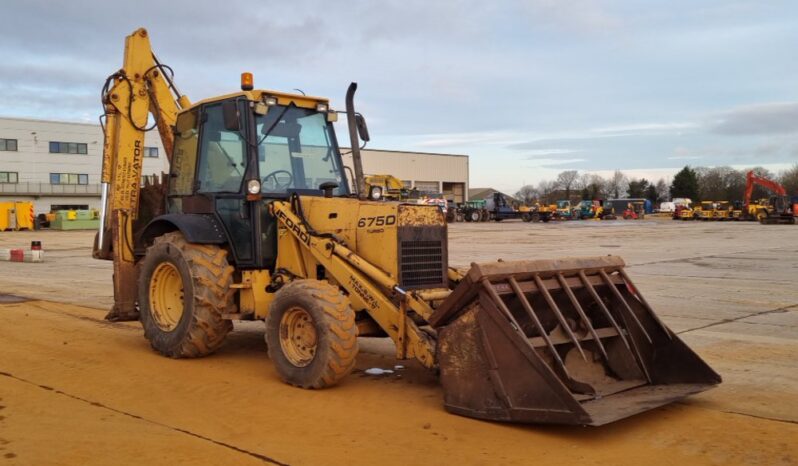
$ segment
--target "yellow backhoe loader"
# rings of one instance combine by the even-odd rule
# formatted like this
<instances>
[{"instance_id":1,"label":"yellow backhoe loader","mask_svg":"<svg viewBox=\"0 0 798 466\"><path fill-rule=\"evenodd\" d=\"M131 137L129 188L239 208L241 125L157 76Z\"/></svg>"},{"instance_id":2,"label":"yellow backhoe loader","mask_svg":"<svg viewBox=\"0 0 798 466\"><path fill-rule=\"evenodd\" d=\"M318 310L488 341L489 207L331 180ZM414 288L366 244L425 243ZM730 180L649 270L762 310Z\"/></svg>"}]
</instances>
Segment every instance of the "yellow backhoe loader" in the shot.
<instances>
[{"instance_id":1,"label":"yellow backhoe loader","mask_svg":"<svg viewBox=\"0 0 798 466\"><path fill-rule=\"evenodd\" d=\"M140 28L126 39L124 67L109 77L103 92L105 142L103 164L103 222L93 250L96 258L114 260L114 304L109 320L141 320L146 338L157 352L172 358L202 357L219 349L235 320L265 320L269 356L284 382L307 389L334 386L352 371L358 351L358 336L389 336L395 344L397 359L414 359L427 368L439 370L448 411L472 417L503 421L599 425L654 408L719 384L721 378L660 321L625 272L623 260L612 256L474 264L464 273L448 267L447 228L440 208L367 200L358 146L369 138L364 119L354 110L355 83L346 92L346 112L355 178L349 186L333 125L337 118L327 99L253 88L252 75L243 73L241 91L192 103L174 87L171 69L153 56L147 31ZM161 136L171 166L165 181L141 186L142 146L149 112Z\"/></svg>"}]
</instances>

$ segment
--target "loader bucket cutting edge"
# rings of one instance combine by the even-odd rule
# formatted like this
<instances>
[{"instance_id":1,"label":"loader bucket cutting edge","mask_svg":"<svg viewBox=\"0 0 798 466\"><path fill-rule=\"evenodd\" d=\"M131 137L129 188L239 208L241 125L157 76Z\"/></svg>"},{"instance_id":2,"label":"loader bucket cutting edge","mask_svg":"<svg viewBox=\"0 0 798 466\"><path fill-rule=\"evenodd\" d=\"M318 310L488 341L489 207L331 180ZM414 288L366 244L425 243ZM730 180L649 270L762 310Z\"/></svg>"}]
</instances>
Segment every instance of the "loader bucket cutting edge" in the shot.
<instances>
[{"instance_id":1,"label":"loader bucket cutting edge","mask_svg":"<svg viewBox=\"0 0 798 466\"><path fill-rule=\"evenodd\" d=\"M430 322L438 331L438 355L446 409L454 413L482 419L527 423L601 425L661 406L710 388L721 382L721 377L660 321L623 269L625 263L618 256L474 264L461 282L430 318Z\"/></svg>"}]
</instances>

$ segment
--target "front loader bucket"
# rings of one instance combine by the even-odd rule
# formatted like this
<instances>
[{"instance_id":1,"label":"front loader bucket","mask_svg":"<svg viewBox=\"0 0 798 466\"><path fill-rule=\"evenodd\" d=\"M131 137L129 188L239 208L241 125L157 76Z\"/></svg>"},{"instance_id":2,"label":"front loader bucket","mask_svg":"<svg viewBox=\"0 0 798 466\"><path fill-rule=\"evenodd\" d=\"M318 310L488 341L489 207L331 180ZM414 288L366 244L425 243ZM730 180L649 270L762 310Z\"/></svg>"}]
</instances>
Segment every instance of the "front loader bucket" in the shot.
<instances>
[{"instance_id":1,"label":"front loader bucket","mask_svg":"<svg viewBox=\"0 0 798 466\"><path fill-rule=\"evenodd\" d=\"M721 377L661 322L625 273L623 260L613 256L474 264L461 282L430 318L430 322L438 331L438 355L446 409L454 413L477 418L514 422L601 425L657 407L705 390L721 382Z\"/></svg>"}]
</instances>

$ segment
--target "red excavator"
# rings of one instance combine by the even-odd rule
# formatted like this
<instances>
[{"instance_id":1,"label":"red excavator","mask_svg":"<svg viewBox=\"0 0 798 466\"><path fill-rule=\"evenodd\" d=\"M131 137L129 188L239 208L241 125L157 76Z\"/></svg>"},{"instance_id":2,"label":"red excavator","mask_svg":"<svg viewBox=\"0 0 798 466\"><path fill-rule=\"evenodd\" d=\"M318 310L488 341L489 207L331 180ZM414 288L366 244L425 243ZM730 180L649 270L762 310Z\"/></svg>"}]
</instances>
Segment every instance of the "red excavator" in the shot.
<instances>
[{"instance_id":1,"label":"red excavator","mask_svg":"<svg viewBox=\"0 0 798 466\"><path fill-rule=\"evenodd\" d=\"M763 224L795 224L796 222L793 210L785 189L782 185L776 182L758 175L752 170L747 173L746 178L746 186L743 209L743 216L748 219L753 220L758 220ZM774 193L769 199L754 203L750 203L754 185L758 185L770 190Z\"/></svg>"}]
</instances>

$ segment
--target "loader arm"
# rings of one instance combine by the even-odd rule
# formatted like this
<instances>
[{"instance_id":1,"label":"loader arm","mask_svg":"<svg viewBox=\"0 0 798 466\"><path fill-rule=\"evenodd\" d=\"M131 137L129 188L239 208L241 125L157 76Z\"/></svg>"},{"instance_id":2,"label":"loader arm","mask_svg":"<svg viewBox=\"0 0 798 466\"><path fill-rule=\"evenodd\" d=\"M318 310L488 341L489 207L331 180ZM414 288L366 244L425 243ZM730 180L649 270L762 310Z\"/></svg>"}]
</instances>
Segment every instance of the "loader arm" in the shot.
<instances>
[{"instance_id":1,"label":"loader arm","mask_svg":"<svg viewBox=\"0 0 798 466\"><path fill-rule=\"evenodd\" d=\"M348 294L355 308L364 309L390 337L397 346L397 359L405 359L414 357L426 367L434 367L435 363L435 343L429 335L422 331L408 315L408 309L427 319L432 315L433 309L413 292L402 290L397 282L388 275L333 238L312 234L299 216L294 213L289 202L277 202L271 204L274 216L278 219L283 230L292 233L292 246L304 253L308 253L329 272L331 276ZM301 276L306 275L300 269L302 265L287 266L294 273Z\"/></svg>"},{"instance_id":2,"label":"loader arm","mask_svg":"<svg viewBox=\"0 0 798 466\"><path fill-rule=\"evenodd\" d=\"M145 131L157 128L169 162L171 158L174 137L172 130L179 109L189 106L189 100L180 94L167 74L171 69L159 63L152 51L147 31L142 27L126 38L123 67L107 79L102 96L105 120L102 171L102 193L101 224L93 252L94 258L114 260L114 306L106 318L110 320L129 320L138 317L135 305L136 283L134 248L134 223L139 217L142 192L141 185ZM155 195L150 203L161 209L163 197ZM156 184L150 191L163 192L163 187ZM156 124L147 129L149 114Z\"/></svg>"}]
</instances>

